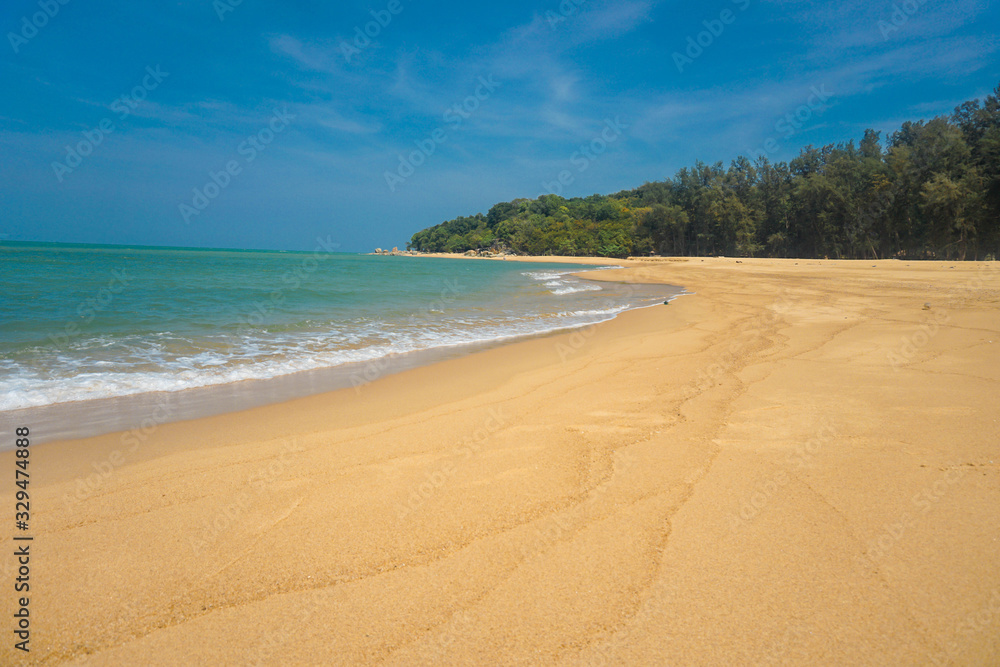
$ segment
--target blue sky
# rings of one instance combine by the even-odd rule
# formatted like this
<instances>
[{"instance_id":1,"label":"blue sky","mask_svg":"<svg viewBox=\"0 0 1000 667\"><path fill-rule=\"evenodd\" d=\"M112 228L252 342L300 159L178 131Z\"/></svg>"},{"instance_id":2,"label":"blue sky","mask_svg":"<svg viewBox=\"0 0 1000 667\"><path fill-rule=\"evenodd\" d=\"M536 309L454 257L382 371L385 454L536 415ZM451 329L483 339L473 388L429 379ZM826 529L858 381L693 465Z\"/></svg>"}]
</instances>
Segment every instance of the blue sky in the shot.
<instances>
[{"instance_id":1,"label":"blue sky","mask_svg":"<svg viewBox=\"0 0 1000 667\"><path fill-rule=\"evenodd\" d=\"M405 244L414 231L459 215L485 212L493 203L540 194L566 171L565 197L614 192L669 177L695 160L724 161L768 147L772 161L793 158L799 147L859 139L866 127L892 132L903 121L949 113L957 103L988 94L1000 81L997 37L1000 8L982 1L839 2L724 0L701 3L582 0L488 3L450 3L416 0L326 3L316 1L206 0L148 3L72 0L7 0L0 16L5 37L0 49L0 239L242 248L313 249L319 236L350 252Z\"/></svg>"}]
</instances>

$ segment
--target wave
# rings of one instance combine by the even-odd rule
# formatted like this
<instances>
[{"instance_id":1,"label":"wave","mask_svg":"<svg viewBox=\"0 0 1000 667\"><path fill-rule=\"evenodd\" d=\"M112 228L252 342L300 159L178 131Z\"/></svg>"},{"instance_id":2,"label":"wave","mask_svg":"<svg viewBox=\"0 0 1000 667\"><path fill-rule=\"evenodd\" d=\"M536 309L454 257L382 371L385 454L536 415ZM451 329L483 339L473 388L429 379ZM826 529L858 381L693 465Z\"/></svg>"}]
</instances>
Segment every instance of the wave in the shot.
<instances>
[{"instance_id":1,"label":"wave","mask_svg":"<svg viewBox=\"0 0 1000 667\"><path fill-rule=\"evenodd\" d=\"M582 292L604 290L600 285L577 278L573 274L581 273L580 269L561 270L526 271L521 274L542 283L552 295L562 296ZM623 267L615 266L609 267L594 267L593 271L604 270Z\"/></svg>"},{"instance_id":2,"label":"wave","mask_svg":"<svg viewBox=\"0 0 1000 667\"><path fill-rule=\"evenodd\" d=\"M131 334L115 341L106 336L75 342L76 352L108 348L115 359L97 359L91 354L78 356L55 351L47 361L45 374L31 366L5 360L3 388L0 392L0 412L53 404L154 392L173 391L252 380L260 380L300 372L374 361L395 355L438 348L497 342L585 326L610 319L629 306L575 310L524 317L504 316L486 319L457 318L439 323L405 328L401 322L383 322L380 329L371 324L363 331L332 330L293 335L210 336L199 340L181 340L171 337L166 343L159 334L145 339ZM42 350L35 349L30 356L37 360Z\"/></svg>"},{"instance_id":3,"label":"wave","mask_svg":"<svg viewBox=\"0 0 1000 667\"><path fill-rule=\"evenodd\" d=\"M253 326L246 317L217 316L209 305L191 315L160 290L143 300L134 293L123 293L135 302L128 308L116 301L117 318L91 324L88 335L50 336L41 326L31 339L23 335L0 343L0 411L153 392L168 392L254 380L262 380L302 372L375 362L390 356L435 349L499 342L577 328L608 320L625 310L663 301L663 289L638 291L581 279L571 274L621 267L565 268L542 267L521 273L522 267L504 267L501 277L512 276L517 279L471 282L471 290L454 277L455 264L442 264L417 281L404 272L358 291L364 298L345 299L342 286L332 278L326 291L287 292L285 302L264 304L276 317ZM243 313L256 306L254 292L224 284L218 291L205 290L217 307ZM233 270L231 283L259 274ZM343 269L345 277L360 264L348 257ZM460 286L437 294L445 278ZM436 265L419 264L421 272Z\"/></svg>"}]
</instances>

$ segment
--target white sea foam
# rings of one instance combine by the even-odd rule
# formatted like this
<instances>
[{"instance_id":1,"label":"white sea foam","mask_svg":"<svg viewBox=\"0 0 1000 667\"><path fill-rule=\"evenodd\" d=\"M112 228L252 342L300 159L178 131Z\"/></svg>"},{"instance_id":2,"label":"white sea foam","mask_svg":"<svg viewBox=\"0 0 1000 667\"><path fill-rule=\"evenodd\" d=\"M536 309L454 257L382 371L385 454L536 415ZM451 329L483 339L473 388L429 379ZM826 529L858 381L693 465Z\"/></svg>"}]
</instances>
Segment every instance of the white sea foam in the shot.
<instances>
[{"instance_id":1,"label":"white sea foam","mask_svg":"<svg viewBox=\"0 0 1000 667\"><path fill-rule=\"evenodd\" d=\"M581 273L579 269L561 271L528 271L521 274L542 283L554 295L561 296L590 291L600 291L604 288L599 285L579 279L571 274Z\"/></svg>"},{"instance_id":2,"label":"white sea foam","mask_svg":"<svg viewBox=\"0 0 1000 667\"><path fill-rule=\"evenodd\" d=\"M459 307L423 308L419 312L329 321L312 318L291 329L271 326L241 329L239 334L220 331L193 336L166 331L120 334L107 333L74 338L61 347L39 347L20 352L18 357L0 359L0 411L60 403L160 391L173 391L259 379L368 361L410 352L508 340L586 326L613 318L622 311L654 302L654 297L619 296L597 284L571 275L581 269L525 271L540 289L519 291L508 301L489 303L469 299Z\"/></svg>"},{"instance_id":3,"label":"white sea foam","mask_svg":"<svg viewBox=\"0 0 1000 667\"><path fill-rule=\"evenodd\" d=\"M106 338L79 341L80 350L110 349L113 358L96 359L91 355L52 354L45 360L50 372L44 375L25 367L15 369L5 364L12 373L5 376L0 396L0 410L11 410L50 404L160 391L171 391L257 379L366 361L414 351L506 340L587 325L610 318L629 306L615 308L574 310L554 313L537 313L534 317L453 318L434 325L407 327L385 323L382 331L368 327L367 335L338 331L285 334L266 337L261 333L246 338L214 337L202 341L214 349L192 350L190 354L170 354L161 337L155 336L140 341L134 334L112 342ZM371 344L360 344L366 338Z\"/></svg>"},{"instance_id":4,"label":"white sea foam","mask_svg":"<svg viewBox=\"0 0 1000 667\"><path fill-rule=\"evenodd\" d=\"M603 288L599 286L583 283L565 283L549 291L556 295L563 295L591 291L599 291Z\"/></svg>"}]
</instances>

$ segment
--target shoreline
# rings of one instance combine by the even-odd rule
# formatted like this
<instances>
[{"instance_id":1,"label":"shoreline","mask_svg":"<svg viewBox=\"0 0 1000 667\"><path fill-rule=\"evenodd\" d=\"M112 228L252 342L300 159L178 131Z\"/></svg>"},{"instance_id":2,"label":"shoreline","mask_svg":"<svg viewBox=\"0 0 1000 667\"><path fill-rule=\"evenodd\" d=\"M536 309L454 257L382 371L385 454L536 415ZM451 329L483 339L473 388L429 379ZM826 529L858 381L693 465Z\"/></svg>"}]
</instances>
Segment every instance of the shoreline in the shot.
<instances>
[{"instance_id":1,"label":"shoreline","mask_svg":"<svg viewBox=\"0 0 1000 667\"><path fill-rule=\"evenodd\" d=\"M916 664L935 659L984 664L1000 658L999 599L1000 472L994 399L1000 374L1000 270L995 263L680 258L608 262L626 266L587 279L683 285L691 295L666 307L631 310L589 328L514 343L382 377L365 386L197 420L157 425L127 441L118 433L32 449L33 519L40 568L32 612L40 643L31 653L38 664L171 664L193 655L217 665L262 662L420 664L506 662L541 664L697 664L825 661L840 664ZM15 660L7 644L1 661ZM0 452L10 470L13 453Z\"/></svg>"},{"instance_id":2,"label":"shoreline","mask_svg":"<svg viewBox=\"0 0 1000 667\"><path fill-rule=\"evenodd\" d=\"M528 333L514 333L485 340L445 344L322 368L286 373L267 378L200 385L172 391L147 391L0 411L0 422L35 423L38 433L34 442L41 444L56 441L76 440L108 434L130 431L151 420L157 425L243 411L348 388L357 388L377 379L417 367L523 341L589 327L593 324L581 324ZM572 275L587 280L592 280L592 271L583 270ZM665 292L664 296L672 299L684 292L682 287L664 286L674 288L676 293ZM531 263L550 263L543 257L524 259ZM12 450L13 446L0 442L0 451ZM583 264L584 262L566 261L557 263ZM459 255L450 255L446 258L469 258ZM608 317L613 320L620 312ZM592 264L598 268L607 264ZM612 294L609 299L622 295Z\"/></svg>"}]
</instances>

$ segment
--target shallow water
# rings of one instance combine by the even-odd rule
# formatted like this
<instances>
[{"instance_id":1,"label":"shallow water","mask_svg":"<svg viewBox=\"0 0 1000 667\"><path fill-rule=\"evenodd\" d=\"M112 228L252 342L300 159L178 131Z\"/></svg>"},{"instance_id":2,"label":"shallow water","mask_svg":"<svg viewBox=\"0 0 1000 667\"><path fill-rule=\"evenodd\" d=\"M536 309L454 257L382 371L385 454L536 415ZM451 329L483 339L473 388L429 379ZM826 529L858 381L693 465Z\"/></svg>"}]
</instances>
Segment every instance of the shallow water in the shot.
<instances>
[{"instance_id":1,"label":"shallow water","mask_svg":"<svg viewBox=\"0 0 1000 667\"><path fill-rule=\"evenodd\" d=\"M26 418L49 425L45 438L76 437L128 427L159 404L171 404L171 420L228 411L352 385L378 375L505 341L604 321L625 310L657 303L679 292L668 286L627 286L589 281L569 274L597 269L590 266L306 252L235 251L22 244L0 244L0 410L5 420Z\"/></svg>"}]
</instances>

